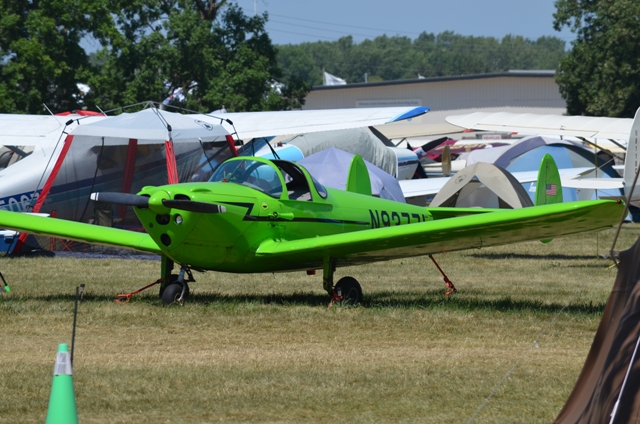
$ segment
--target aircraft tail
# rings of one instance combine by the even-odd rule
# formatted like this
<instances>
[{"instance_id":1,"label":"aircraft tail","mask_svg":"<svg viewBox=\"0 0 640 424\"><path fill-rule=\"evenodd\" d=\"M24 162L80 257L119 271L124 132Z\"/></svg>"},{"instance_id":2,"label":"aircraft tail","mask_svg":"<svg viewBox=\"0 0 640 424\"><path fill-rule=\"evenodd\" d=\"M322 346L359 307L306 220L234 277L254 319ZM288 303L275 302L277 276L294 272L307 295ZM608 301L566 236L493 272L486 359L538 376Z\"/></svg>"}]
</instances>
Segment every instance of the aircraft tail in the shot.
<instances>
[{"instance_id":1,"label":"aircraft tail","mask_svg":"<svg viewBox=\"0 0 640 424\"><path fill-rule=\"evenodd\" d=\"M540 165L536 187L536 192L535 205L538 206L563 202L561 180L557 166L552 156L548 154L545 154Z\"/></svg>"},{"instance_id":2,"label":"aircraft tail","mask_svg":"<svg viewBox=\"0 0 640 424\"><path fill-rule=\"evenodd\" d=\"M352 192L371 196L372 194L370 177L365 163L361 156L355 155L352 160L346 185L346 190Z\"/></svg>"},{"instance_id":3,"label":"aircraft tail","mask_svg":"<svg viewBox=\"0 0 640 424\"><path fill-rule=\"evenodd\" d=\"M632 190L633 192L633 199L637 200L640 199L640 187L636 186L634 189L634 182L640 161L640 154L639 150L640 138L640 107L636 112L632 125L629 137L625 159L624 176L624 192L627 199Z\"/></svg>"}]
</instances>

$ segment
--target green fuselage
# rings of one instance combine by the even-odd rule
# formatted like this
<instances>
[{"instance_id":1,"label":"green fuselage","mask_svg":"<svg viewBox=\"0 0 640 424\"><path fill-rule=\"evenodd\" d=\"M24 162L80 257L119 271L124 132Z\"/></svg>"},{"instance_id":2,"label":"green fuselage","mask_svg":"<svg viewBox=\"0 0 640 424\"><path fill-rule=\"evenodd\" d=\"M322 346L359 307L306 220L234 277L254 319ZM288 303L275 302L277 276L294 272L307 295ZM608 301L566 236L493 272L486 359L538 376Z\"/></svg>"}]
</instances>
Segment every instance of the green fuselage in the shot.
<instances>
[{"instance_id":1,"label":"green fuselage","mask_svg":"<svg viewBox=\"0 0 640 424\"><path fill-rule=\"evenodd\" d=\"M226 182L207 183L191 183L142 189L141 195L165 192L169 198L185 196L194 201L219 204L226 208L226 213L204 214L178 210L158 211L151 208L143 209L136 208L136 212L147 231L166 255L177 263L188 264L196 268L229 272L260 272L283 271L300 269L300 264L259 257L254 253L265 240L289 241L398 225L406 225L432 220L432 215L426 208L344 191L327 189L327 196L323 199L312 187L310 200L289 200L286 192L279 198L275 198L258 190L238 184ZM319 251L316 258L308 258L310 262L322 266L323 255Z\"/></svg>"}]
</instances>

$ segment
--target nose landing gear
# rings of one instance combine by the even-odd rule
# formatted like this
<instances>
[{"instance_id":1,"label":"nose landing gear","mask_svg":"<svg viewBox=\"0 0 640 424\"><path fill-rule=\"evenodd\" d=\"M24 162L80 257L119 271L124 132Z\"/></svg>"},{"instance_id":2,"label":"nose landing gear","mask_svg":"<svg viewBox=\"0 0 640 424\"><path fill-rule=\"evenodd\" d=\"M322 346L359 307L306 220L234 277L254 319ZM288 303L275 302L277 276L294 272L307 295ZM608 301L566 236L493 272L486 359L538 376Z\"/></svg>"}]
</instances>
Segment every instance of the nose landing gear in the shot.
<instances>
[{"instance_id":1,"label":"nose landing gear","mask_svg":"<svg viewBox=\"0 0 640 424\"><path fill-rule=\"evenodd\" d=\"M171 279L169 283L160 294L162 301L166 307L175 303L182 305L189 295L189 289L188 282L194 282L194 279L190 269L186 266L182 266L178 275L172 274ZM187 279L185 279L185 272L187 275Z\"/></svg>"}]
</instances>

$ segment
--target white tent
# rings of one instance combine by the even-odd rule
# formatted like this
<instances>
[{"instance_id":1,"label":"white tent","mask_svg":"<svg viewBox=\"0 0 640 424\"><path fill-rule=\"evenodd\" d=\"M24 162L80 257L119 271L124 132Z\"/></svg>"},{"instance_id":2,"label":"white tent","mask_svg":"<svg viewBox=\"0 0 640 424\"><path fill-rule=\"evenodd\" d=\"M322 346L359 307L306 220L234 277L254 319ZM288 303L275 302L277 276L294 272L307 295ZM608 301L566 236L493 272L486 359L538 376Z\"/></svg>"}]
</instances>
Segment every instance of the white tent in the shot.
<instances>
[{"instance_id":1,"label":"white tent","mask_svg":"<svg viewBox=\"0 0 640 424\"><path fill-rule=\"evenodd\" d=\"M515 209L534 205L520 183L507 171L489 163L479 162L462 169L446 183L434 198L429 206L466 207L509 208Z\"/></svg>"}]
</instances>

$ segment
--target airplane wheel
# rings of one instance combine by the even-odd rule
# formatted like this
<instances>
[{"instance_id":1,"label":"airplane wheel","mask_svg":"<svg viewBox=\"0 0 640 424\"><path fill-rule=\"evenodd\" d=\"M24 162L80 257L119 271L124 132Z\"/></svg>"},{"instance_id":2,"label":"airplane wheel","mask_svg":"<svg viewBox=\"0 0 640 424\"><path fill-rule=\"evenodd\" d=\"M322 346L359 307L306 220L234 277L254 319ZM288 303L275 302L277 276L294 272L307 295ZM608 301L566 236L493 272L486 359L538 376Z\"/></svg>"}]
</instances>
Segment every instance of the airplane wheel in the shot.
<instances>
[{"instance_id":1,"label":"airplane wheel","mask_svg":"<svg viewBox=\"0 0 640 424\"><path fill-rule=\"evenodd\" d=\"M179 283L172 283L166 287L162 295L162 301L165 306L168 306L176 302L180 296L182 291L182 285ZM185 296L184 294L184 299L188 298L189 292L189 288L186 284Z\"/></svg>"},{"instance_id":2,"label":"airplane wheel","mask_svg":"<svg viewBox=\"0 0 640 424\"><path fill-rule=\"evenodd\" d=\"M160 285L159 296L162 299L164 291L165 291L167 287L176 282L178 278L178 275L176 274L171 274L168 282L164 288L162 284Z\"/></svg>"},{"instance_id":3,"label":"airplane wheel","mask_svg":"<svg viewBox=\"0 0 640 424\"><path fill-rule=\"evenodd\" d=\"M344 297L342 303L348 305L356 305L362 303L363 299L362 289L360 285L356 279L352 277L343 277L336 283L334 290L340 295Z\"/></svg>"}]
</instances>

